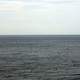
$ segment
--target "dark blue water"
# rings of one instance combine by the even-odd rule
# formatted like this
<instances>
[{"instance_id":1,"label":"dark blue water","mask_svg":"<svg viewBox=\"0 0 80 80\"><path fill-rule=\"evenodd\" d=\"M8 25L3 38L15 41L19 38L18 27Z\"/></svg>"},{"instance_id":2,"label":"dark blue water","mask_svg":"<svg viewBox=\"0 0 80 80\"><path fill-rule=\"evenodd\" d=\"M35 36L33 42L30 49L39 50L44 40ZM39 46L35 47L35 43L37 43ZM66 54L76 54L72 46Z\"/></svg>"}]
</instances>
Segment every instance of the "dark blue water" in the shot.
<instances>
[{"instance_id":1,"label":"dark blue water","mask_svg":"<svg viewBox=\"0 0 80 80\"><path fill-rule=\"evenodd\" d=\"M80 36L0 36L0 80L80 80Z\"/></svg>"}]
</instances>

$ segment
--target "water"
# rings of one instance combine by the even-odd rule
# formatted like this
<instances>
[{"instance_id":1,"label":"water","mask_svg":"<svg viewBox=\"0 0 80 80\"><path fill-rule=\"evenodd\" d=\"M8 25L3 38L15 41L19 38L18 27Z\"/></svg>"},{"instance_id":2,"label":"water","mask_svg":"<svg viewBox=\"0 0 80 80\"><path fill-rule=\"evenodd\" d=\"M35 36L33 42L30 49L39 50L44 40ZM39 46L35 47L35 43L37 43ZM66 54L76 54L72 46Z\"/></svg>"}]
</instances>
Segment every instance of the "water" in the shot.
<instances>
[{"instance_id":1,"label":"water","mask_svg":"<svg viewBox=\"0 0 80 80\"><path fill-rule=\"evenodd\" d=\"M80 80L80 36L0 36L0 80Z\"/></svg>"}]
</instances>

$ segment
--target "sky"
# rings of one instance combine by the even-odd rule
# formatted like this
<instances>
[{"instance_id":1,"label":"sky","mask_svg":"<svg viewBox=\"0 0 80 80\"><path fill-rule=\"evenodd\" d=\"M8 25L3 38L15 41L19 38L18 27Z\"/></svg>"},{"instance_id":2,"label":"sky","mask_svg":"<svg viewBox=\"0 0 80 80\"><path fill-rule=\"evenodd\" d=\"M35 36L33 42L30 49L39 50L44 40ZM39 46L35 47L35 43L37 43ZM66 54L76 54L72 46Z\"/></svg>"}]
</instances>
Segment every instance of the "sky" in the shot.
<instances>
[{"instance_id":1,"label":"sky","mask_svg":"<svg viewBox=\"0 0 80 80\"><path fill-rule=\"evenodd\" d=\"M80 35L80 0L0 0L0 35Z\"/></svg>"}]
</instances>

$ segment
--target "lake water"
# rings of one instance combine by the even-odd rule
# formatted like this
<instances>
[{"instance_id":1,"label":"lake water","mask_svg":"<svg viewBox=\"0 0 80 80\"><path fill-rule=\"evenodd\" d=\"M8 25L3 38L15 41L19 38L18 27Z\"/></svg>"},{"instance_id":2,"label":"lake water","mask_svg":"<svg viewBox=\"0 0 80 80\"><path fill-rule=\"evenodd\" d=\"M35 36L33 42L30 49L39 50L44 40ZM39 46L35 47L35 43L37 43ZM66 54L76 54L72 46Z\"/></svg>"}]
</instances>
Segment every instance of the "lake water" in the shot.
<instances>
[{"instance_id":1,"label":"lake water","mask_svg":"<svg viewBox=\"0 0 80 80\"><path fill-rule=\"evenodd\" d=\"M80 36L0 36L0 80L80 80Z\"/></svg>"}]
</instances>

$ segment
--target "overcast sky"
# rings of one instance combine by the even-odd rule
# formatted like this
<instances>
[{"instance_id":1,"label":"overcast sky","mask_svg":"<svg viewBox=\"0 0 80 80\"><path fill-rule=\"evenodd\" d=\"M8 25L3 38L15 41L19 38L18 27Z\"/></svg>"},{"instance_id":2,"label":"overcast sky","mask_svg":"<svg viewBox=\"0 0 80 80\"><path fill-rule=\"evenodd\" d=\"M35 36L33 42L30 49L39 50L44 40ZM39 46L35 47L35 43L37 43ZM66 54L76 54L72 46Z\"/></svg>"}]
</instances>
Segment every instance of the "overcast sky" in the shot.
<instances>
[{"instance_id":1,"label":"overcast sky","mask_svg":"<svg viewBox=\"0 0 80 80\"><path fill-rule=\"evenodd\" d=\"M67 35L70 34L80 34L80 1L78 0L0 0L0 35L32 35L37 34L35 35L41 34L39 35L44 34L48 34L49 36L49 34L53 35L58 34L64 34L62 35L67 34Z\"/></svg>"}]
</instances>

